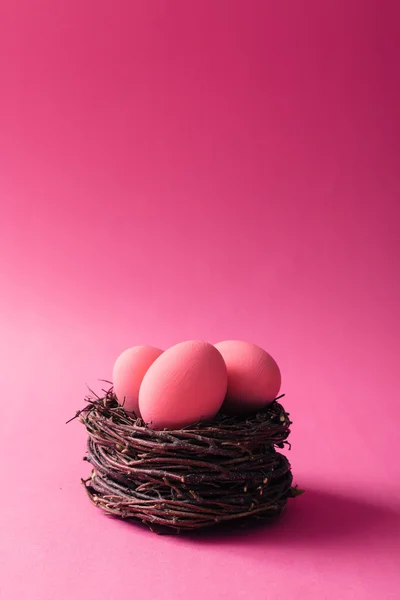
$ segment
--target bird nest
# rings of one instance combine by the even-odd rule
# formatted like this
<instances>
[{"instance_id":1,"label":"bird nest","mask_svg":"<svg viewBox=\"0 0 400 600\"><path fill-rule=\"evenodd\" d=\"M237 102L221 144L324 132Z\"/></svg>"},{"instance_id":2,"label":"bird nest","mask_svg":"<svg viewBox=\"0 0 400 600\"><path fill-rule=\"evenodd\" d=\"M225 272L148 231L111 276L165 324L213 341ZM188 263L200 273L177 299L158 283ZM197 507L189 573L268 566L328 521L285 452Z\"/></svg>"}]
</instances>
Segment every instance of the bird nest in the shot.
<instances>
[{"instance_id":1,"label":"bird nest","mask_svg":"<svg viewBox=\"0 0 400 600\"><path fill-rule=\"evenodd\" d=\"M289 435L291 422L282 405L276 400L263 411L248 417L235 417L218 414L212 421L199 423L176 430L153 430L133 413L124 410L111 389L102 398L95 396L88 398L88 405L76 415L84 425L88 434L88 449L85 458L93 467L91 476L82 482L91 501L105 512L123 519L141 521L157 532L180 533L225 523L257 519L272 520L281 514L289 498L300 493L292 485L292 476L289 460L275 448L283 448Z\"/></svg>"}]
</instances>

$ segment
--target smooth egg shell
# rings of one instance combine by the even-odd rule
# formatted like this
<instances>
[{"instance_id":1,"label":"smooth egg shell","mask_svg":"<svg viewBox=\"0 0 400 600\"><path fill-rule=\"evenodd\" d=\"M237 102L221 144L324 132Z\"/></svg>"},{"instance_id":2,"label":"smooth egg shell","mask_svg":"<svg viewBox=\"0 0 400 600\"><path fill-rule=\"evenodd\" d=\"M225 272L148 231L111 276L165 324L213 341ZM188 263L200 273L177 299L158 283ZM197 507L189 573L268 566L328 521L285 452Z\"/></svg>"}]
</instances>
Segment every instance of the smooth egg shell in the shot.
<instances>
[{"instance_id":1,"label":"smooth egg shell","mask_svg":"<svg viewBox=\"0 0 400 600\"><path fill-rule=\"evenodd\" d=\"M227 388L227 370L223 358L216 348L210 344L200 341L188 341L177 344L165 351L151 366L144 377L139 392L139 408L143 419L155 429L177 429L204 420L212 419L219 410L224 400Z\"/></svg>"},{"instance_id":2,"label":"smooth egg shell","mask_svg":"<svg viewBox=\"0 0 400 600\"><path fill-rule=\"evenodd\" d=\"M139 416L139 391L144 375L152 364L163 352L161 349L148 346L135 346L124 351L117 359L114 365L113 372L113 381L114 391L120 404L123 404L126 410L134 412Z\"/></svg>"},{"instance_id":3,"label":"smooth egg shell","mask_svg":"<svg viewBox=\"0 0 400 600\"><path fill-rule=\"evenodd\" d=\"M226 364L228 373L228 384L227 395L222 410L231 414L250 414L261 409L273 401L278 395L281 385L281 373L275 360L264 350L256 345L241 341L222 341L215 346L221 354Z\"/></svg>"}]
</instances>

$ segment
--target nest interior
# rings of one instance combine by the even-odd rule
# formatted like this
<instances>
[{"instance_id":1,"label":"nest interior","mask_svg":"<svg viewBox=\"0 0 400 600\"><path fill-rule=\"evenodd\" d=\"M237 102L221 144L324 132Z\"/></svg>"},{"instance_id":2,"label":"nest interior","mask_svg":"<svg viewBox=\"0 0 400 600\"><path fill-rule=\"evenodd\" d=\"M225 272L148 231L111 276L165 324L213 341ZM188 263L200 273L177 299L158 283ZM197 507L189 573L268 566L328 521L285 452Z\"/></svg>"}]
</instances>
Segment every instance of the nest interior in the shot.
<instances>
[{"instance_id":1,"label":"nest interior","mask_svg":"<svg viewBox=\"0 0 400 600\"><path fill-rule=\"evenodd\" d=\"M91 463L93 469L90 477L82 482L91 501L107 513L121 518L141 521L157 532L181 533L233 521L259 519L271 520L280 515L290 497L297 495L297 490L292 487L292 474L288 459L276 449L287 443L291 422L282 405L276 400L263 411L249 417L235 417L218 414L212 421L199 423L182 429L156 431L147 426L142 420L119 405L111 388L103 397L87 398L89 404L76 415L85 426L88 436L88 447L85 459Z\"/></svg>"}]
</instances>

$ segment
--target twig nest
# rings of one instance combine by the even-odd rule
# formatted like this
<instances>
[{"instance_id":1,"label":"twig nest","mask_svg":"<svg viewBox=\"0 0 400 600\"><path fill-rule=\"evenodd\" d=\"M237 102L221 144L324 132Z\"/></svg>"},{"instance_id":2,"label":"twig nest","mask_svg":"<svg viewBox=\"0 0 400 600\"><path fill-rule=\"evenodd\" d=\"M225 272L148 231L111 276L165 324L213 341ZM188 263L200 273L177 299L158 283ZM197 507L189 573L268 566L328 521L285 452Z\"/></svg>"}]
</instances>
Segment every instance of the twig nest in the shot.
<instances>
[{"instance_id":1,"label":"twig nest","mask_svg":"<svg viewBox=\"0 0 400 600\"><path fill-rule=\"evenodd\" d=\"M178 533L249 518L272 519L281 513L290 497L294 495L290 465L286 457L275 449L283 447L290 432L290 420L282 405L275 401L258 413L247 417L229 416L219 413L212 420L177 429L154 430L137 417L120 406L112 390L102 398L92 399L79 416L88 433L88 450L86 458L93 466L92 476L83 482L90 500L107 513L123 518L141 521L155 531L159 528Z\"/></svg>"}]
</instances>

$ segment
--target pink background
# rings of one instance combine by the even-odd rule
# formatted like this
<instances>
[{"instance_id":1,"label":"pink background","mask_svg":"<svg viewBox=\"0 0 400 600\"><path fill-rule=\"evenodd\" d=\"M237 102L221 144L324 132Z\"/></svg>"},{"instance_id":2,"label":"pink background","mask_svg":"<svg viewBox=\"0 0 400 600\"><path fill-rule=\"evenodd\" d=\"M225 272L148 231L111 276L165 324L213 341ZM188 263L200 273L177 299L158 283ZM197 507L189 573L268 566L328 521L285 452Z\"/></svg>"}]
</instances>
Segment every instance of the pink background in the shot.
<instances>
[{"instance_id":1,"label":"pink background","mask_svg":"<svg viewBox=\"0 0 400 600\"><path fill-rule=\"evenodd\" d=\"M399 164L400 152L399 3L381 0L236 1L232 0L109 1L93 0L3 0L0 4L0 346L2 403L0 429L0 597L9 600L117 599L122 596L147 600L186 599L369 599L398 597L400 586L400 531L398 347L399 333ZM98 388L97 378L110 378L114 358L127 346L144 343L165 347L188 338L209 339L240 338L260 344L275 356L283 371L286 405L294 421L291 458L296 480L308 493L292 503L279 526L241 536L183 539L160 537L104 516L88 503L78 479L88 471L83 461L85 437L81 424L63 425L82 404L86 382Z\"/></svg>"}]
</instances>

